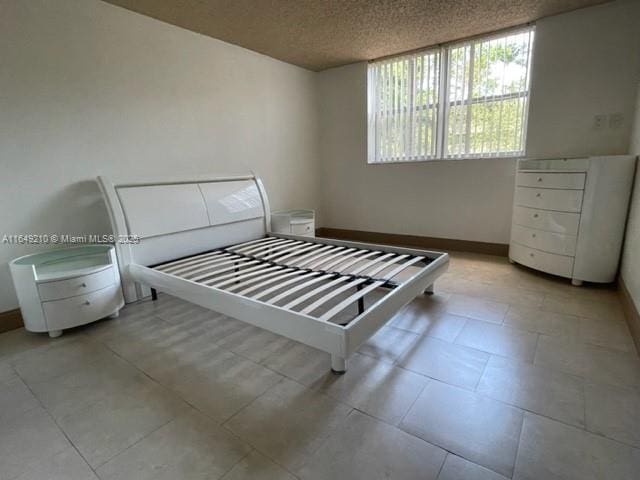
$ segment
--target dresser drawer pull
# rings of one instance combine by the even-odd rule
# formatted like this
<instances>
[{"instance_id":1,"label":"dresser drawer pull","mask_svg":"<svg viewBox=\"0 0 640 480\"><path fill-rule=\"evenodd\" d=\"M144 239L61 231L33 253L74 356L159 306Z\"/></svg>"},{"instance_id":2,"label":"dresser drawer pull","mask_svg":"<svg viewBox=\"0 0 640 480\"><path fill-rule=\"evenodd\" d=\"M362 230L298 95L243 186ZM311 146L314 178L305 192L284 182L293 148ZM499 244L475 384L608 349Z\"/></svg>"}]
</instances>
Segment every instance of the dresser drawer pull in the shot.
<instances>
[{"instance_id":1,"label":"dresser drawer pull","mask_svg":"<svg viewBox=\"0 0 640 480\"><path fill-rule=\"evenodd\" d=\"M542 177L538 177L537 180L538 182L542 182L543 180L543 178Z\"/></svg>"},{"instance_id":2,"label":"dresser drawer pull","mask_svg":"<svg viewBox=\"0 0 640 480\"><path fill-rule=\"evenodd\" d=\"M86 288L87 287L86 283L83 282L81 285L82 287Z\"/></svg>"},{"instance_id":3,"label":"dresser drawer pull","mask_svg":"<svg viewBox=\"0 0 640 480\"><path fill-rule=\"evenodd\" d=\"M533 253L528 254L531 256L529 257L533 257L536 255Z\"/></svg>"},{"instance_id":4,"label":"dresser drawer pull","mask_svg":"<svg viewBox=\"0 0 640 480\"><path fill-rule=\"evenodd\" d=\"M536 234L534 232L532 235L532 238L536 238Z\"/></svg>"},{"instance_id":5,"label":"dresser drawer pull","mask_svg":"<svg viewBox=\"0 0 640 480\"><path fill-rule=\"evenodd\" d=\"M538 198L542 197L541 196L541 193L537 193L536 196Z\"/></svg>"},{"instance_id":6,"label":"dresser drawer pull","mask_svg":"<svg viewBox=\"0 0 640 480\"><path fill-rule=\"evenodd\" d=\"M535 213L533 216L533 218L539 218L539 214Z\"/></svg>"},{"instance_id":7,"label":"dresser drawer pull","mask_svg":"<svg viewBox=\"0 0 640 480\"><path fill-rule=\"evenodd\" d=\"M89 305L92 303L88 300L87 299L84 303L84 305Z\"/></svg>"}]
</instances>

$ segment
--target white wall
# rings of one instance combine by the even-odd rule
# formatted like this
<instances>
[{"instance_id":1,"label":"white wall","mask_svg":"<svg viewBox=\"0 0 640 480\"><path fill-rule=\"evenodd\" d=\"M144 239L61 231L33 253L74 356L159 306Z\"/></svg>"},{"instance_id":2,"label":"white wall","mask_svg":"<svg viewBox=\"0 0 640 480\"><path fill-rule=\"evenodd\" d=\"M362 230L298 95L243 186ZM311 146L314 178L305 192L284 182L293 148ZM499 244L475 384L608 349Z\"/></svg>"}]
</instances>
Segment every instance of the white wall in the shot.
<instances>
[{"instance_id":1,"label":"white wall","mask_svg":"<svg viewBox=\"0 0 640 480\"><path fill-rule=\"evenodd\" d=\"M640 311L640 168L637 168L634 188L626 234L623 257L621 268L621 275L635 303L637 309ZM640 86L639 84L635 107L635 118L631 141L630 153L636 155L640 155ZM640 55L640 51L636 54Z\"/></svg>"},{"instance_id":2,"label":"white wall","mask_svg":"<svg viewBox=\"0 0 640 480\"><path fill-rule=\"evenodd\" d=\"M320 72L320 115L324 226L329 227L503 243L508 243L509 238L515 167L515 160L457 160L395 165L366 165L366 64L361 63ZM541 20L537 24L527 148L527 156L570 156L627 153L637 75L640 68L640 29L636 26L640 13L640 2L624 0ZM593 130L593 118L596 114L620 112L626 116L623 128L598 131Z\"/></svg>"},{"instance_id":3,"label":"white wall","mask_svg":"<svg viewBox=\"0 0 640 480\"><path fill-rule=\"evenodd\" d=\"M317 141L317 87L315 73L94 0L0 0L0 236L6 233L107 233L110 229L107 214L93 179L98 175L162 176L178 173L236 173L254 169L264 178L273 208L296 207L318 208ZM0 312L17 307L6 261L38 248L0 244Z\"/></svg>"}]
</instances>

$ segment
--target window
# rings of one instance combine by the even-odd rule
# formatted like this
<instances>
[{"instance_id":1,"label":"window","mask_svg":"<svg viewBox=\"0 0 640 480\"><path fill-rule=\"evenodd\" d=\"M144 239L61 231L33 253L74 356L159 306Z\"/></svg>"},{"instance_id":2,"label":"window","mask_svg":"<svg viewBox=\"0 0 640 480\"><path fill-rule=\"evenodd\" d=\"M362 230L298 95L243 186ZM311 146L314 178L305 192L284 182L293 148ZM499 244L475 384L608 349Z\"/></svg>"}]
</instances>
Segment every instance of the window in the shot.
<instances>
[{"instance_id":1,"label":"window","mask_svg":"<svg viewBox=\"0 0 640 480\"><path fill-rule=\"evenodd\" d=\"M404 161L435 158L437 153L440 68L440 53L436 51L398 57L373 64L369 69L369 141L375 155L375 162Z\"/></svg>"},{"instance_id":2,"label":"window","mask_svg":"<svg viewBox=\"0 0 640 480\"><path fill-rule=\"evenodd\" d=\"M368 74L368 163L400 162L443 158L479 158L523 155L524 151L529 92L529 78L534 32L533 26L516 31L453 44L444 47L377 61L370 64Z\"/></svg>"}]
</instances>

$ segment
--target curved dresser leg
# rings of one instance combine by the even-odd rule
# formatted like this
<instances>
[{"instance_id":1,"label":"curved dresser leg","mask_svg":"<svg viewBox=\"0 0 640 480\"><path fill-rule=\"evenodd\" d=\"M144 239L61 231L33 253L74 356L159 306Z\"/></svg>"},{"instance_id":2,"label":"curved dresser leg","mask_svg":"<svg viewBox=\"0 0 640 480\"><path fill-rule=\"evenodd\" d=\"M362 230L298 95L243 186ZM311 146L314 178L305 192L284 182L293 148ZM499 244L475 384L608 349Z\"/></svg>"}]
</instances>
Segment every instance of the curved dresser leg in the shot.
<instances>
[{"instance_id":1,"label":"curved dresser leg","mask_svg":"<svg viewBox=\"0 0 640 480\"><path fill-rule=\"evenodd\" d=\"M119 311L115 311L114 313L110 314L107 318L111 319L118 318L119 316Z\"/></svg>"},{"instance_id":2,"label":"curved dresser leg","mask_svg":"<svg viewBox=\"0 0 640 480\"><path fill-rule=\"evenodd\" d=\"M432 284L426 288L423 293L427 295L431 295L434 294L434 284Z\"/></svg>"},{"instance_id":3,"label":"curved dresser leg","mask_svg":"<svg viewBox=\"0 0 640 480\"><path fill-rule=\"evenodd\" d=\"M508 260L510 264L515 264L515 262L512 258L508 257Z\"/></svg>"},{"instance_id":4,"label":"curved dresser leg","mask_svg":"<svg viewBox=\"0 0 640 480\"><path fill-rule=\"evenodd\" d=\"M331 357L331 370L333 374L340 375L346 373L346 359L332 354Z\"/></svg>"},{"instance_id":5,"label":"curved dresser leg","mask_svg":"<svg viewBox=\"0 0 640 480\"><path fill-rule=\"evenodd\" d=\"M578 279L573 278L571 281L571 284L574 286L581 286L583 285L583 281Z\"/></svg>"},{"instance_id":6,"label":"curved dresser leg","mask_svg":"<svg viewBox=\"0 0 640 480\"><path fill-rule=\"evenodd\" d=\"M63 332L62 330L53 330L48 332L51 339L52 338L56 338L61 336Z\"/></svg>"}]
</instances>

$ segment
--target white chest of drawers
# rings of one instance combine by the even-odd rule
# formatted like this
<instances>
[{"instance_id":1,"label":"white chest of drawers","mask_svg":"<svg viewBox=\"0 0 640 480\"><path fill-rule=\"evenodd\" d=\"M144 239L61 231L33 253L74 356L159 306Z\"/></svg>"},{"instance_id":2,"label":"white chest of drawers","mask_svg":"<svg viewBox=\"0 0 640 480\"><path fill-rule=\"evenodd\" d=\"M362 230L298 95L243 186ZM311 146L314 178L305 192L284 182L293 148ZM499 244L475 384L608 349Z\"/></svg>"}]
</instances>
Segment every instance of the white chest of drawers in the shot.
<instances>
[{"instance_id":1,"label":"white chest of drawers","mask_svg":"<svg viewBox=\"0 0 640 480\"><path fill-rule=\"evenodd\" d=\"M120 278L114 248L109 245L89 245L85 246L46 251L18 258L10 262L10 268L19 302L25 328L33 332L48 332L51 337L58 337L63 330L88 323L107 316L116 316L124 303L120 283Z\"/></svg>"},{"instance_id":2,"label":"white chest of drawers","mask_svg":"<svg viewBox=\"0 0 640 480\"><path fill-rule=\"evenodd\" d=\"M511 261L539 270L571 279L573 284L580 285L583 281L607 283L614 281L617 272L635 167L635 156L605 156L599 157L569 159L519 160L516 182L509 257Z\"/></svg>"}]
</instances>

